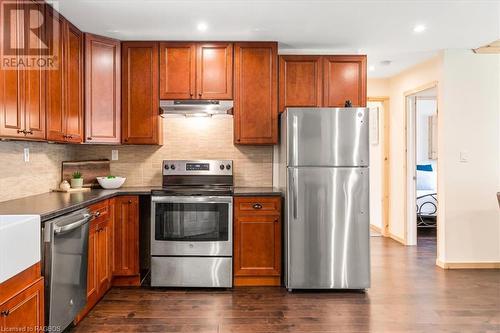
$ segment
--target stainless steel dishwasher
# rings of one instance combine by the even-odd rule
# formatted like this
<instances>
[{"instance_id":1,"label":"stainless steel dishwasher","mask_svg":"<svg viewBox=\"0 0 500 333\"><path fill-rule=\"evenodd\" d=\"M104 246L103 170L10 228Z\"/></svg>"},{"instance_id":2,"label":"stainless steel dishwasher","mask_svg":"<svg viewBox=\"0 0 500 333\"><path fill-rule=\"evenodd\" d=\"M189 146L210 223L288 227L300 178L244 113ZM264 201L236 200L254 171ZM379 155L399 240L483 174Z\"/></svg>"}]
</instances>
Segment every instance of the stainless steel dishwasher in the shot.
<instances>
[{"instance_id":1,"label":"stainless steel dishwasher","mask_svg":"<svg viewBox=\"0 0 500 333\"><path fill-rule=\"evenodd\" d=\"M87 270L89 222L93 217L86 208L45 222L43 227L44 247L44 265L43 269L45 280L45 313L46 325L63 330L70 325L76 316L86 304L87 284Z\"/></svg>"}]
</instances>

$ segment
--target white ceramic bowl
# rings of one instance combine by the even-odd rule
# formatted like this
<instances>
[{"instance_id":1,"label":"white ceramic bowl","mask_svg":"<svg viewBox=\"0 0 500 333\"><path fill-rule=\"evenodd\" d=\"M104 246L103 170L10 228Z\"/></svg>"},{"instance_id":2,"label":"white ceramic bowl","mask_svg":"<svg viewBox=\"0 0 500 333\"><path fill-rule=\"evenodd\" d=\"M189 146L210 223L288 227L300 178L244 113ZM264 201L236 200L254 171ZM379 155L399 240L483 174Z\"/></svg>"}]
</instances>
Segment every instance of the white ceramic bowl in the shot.
<instances>
[{"instance_id":1,"label":"white ceramic bowl","mask_svg":"<svg viewBox=\"0 0 500 333\"><path fill-rule=\"evenodd\" d=\"M126 179L127 178L121 177L108 178L106 177L97 177L97 180L101 187L105 189L116 189L122 186Z\"/></svg>"}]
</instances>

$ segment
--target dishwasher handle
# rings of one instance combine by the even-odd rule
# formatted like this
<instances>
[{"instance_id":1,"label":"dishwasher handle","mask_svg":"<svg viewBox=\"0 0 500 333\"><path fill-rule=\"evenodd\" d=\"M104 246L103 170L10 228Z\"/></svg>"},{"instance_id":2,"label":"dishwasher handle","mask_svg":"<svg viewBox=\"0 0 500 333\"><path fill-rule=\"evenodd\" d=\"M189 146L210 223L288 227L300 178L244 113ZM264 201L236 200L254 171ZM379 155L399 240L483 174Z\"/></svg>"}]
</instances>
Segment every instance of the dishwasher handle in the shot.
<instances>
[{"instance_id":1,"label":"dishwasher handle","mask_svg":"<svg viewBox=\"0 0 500 333\"><path fill-rule=\"evenodd\" d=\"M56 224L54 226L54 234L59 234L71 231L89 222L93 217L93 215L89 214L83 214L84 218L69 224L64 225L60 226Z\"/></svg>"}]
</instances>

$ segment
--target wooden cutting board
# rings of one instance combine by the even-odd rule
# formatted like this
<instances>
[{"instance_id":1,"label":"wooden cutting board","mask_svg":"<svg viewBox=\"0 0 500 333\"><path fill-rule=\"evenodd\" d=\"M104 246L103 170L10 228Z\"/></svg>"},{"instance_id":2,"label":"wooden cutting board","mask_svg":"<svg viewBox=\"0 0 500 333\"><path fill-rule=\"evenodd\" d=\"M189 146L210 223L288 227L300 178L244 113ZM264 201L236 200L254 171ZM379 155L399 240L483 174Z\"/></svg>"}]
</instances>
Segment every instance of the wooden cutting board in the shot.
<instances>
[{"instance_id":1,"label":"wooden cutting board","mask_svg":"<svg viewBox=\"0 0 500 333\"><path fill-rule=\"evenodd\" d=\"M70 181L74 172L78 171L82 174L83 180L83 187L100 188L100 186L97 181L97 177L110 175L110 161L106 159L102 160L73 161L62 161L62 174L61 181L64 180Z\"/></svg>"}]
</instances>

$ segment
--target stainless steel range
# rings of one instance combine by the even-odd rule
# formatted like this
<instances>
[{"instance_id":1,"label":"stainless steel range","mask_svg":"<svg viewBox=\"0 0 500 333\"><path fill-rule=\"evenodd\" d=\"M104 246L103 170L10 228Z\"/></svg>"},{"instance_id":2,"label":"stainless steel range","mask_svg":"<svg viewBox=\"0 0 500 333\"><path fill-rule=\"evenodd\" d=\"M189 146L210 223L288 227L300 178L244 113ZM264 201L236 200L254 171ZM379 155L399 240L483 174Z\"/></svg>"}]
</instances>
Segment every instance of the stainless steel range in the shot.
<instances>
[{"instance_id":1,"label":"stainless steel range","mask_svg":"<svg viewBox=\"0 0 500 333\"><path fill-rule=\"evenodd\" d=\"M232 287L232 256L233 202L232 194L233 178L232 161L226 160L164 160L163 165L163 189L152 191L151 238L151 285L169 287Z\"/></svg>"}]
</instances>

